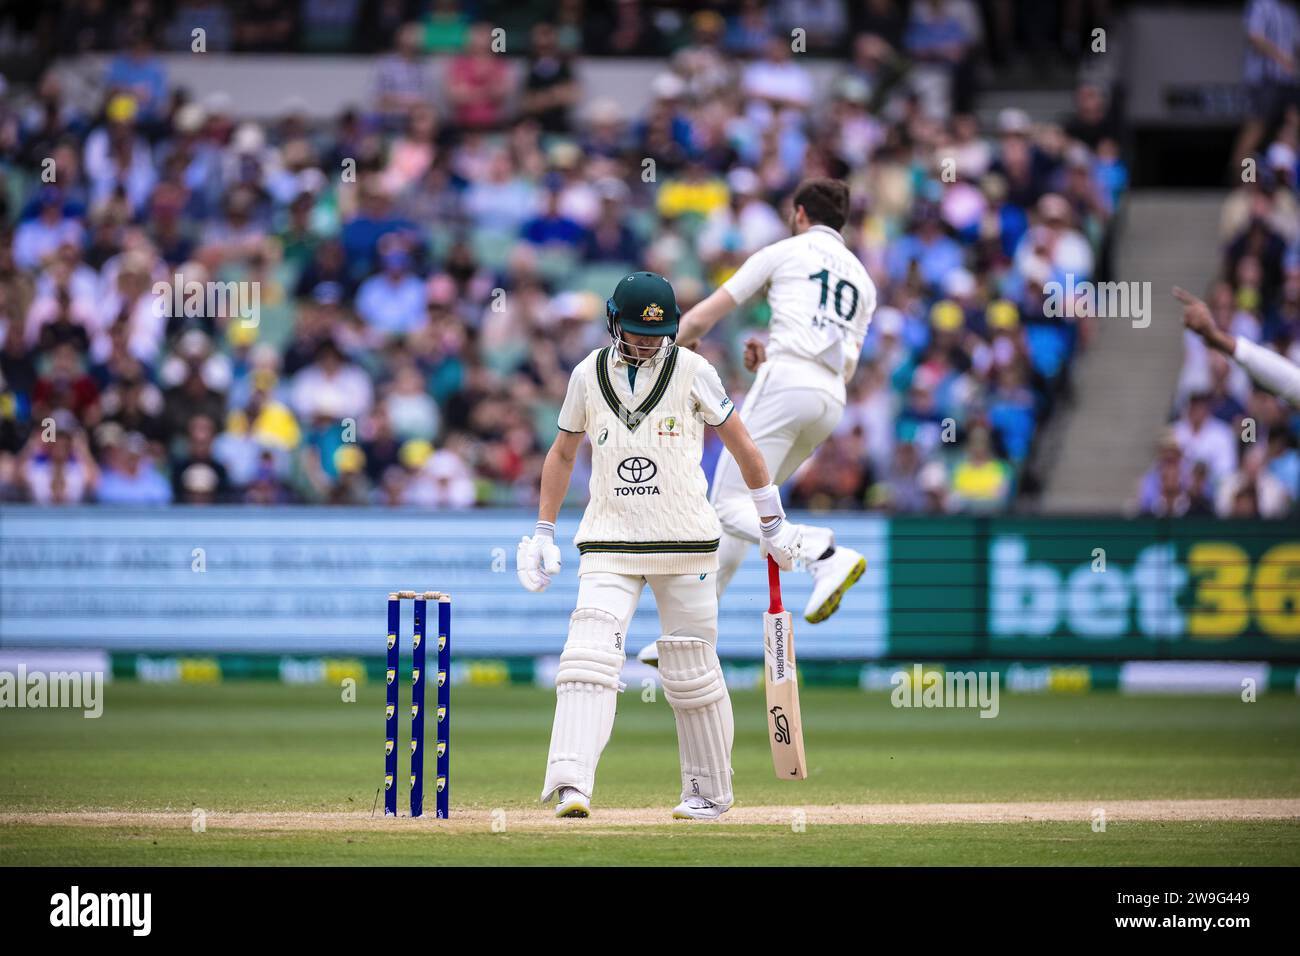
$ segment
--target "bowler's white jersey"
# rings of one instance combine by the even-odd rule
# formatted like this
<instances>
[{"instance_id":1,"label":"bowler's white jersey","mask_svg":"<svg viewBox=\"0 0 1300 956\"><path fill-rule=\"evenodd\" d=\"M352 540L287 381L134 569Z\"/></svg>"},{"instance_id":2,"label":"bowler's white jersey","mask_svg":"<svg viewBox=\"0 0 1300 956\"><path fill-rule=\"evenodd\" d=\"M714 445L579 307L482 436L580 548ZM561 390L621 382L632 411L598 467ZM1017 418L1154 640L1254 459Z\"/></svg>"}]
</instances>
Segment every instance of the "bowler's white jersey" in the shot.
<instances>
[{"instance_id":1,"label":"bowler's white jersey","mask_svg":"<svg viewBox=\"0 0 1300 956\"><path fill-rule=\"evenodd\" d=\"M814 361L839 377L839 390L852 378L876 304L876 289L862 264L848 248L838 232L824 225L814 225L807 232L775 243L753 254L723 286L739 304L768 285L767 300L771 309L770 336L767 348L768 359L794 358Z\"/></svg>"},{"instance_id":2,"label":"bowler's white jersey","mask_svg":"<svg viewBox=\"0 0 1300 956\"><path fill-rule=\"evenodd\" d=\"M1251 342L1242 336L1237 335L1234 356L1256 382L1272 393L1284 399L1300 409L1300 367L1269 349Z\"/></svg>"}]
</instances>

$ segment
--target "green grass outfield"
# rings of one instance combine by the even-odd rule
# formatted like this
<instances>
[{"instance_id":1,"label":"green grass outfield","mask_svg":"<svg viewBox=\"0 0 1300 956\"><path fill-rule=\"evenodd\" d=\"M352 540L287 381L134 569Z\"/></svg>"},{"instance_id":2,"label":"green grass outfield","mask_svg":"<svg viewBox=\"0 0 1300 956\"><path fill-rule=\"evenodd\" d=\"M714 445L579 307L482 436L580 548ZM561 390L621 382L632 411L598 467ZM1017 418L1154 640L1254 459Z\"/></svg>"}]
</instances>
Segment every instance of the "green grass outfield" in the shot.
<instances>
[{"instance_id":1,"label":"green grass outfield","mask_svg":"<svg viewBox=\"0 0 1300 956\"><path fill-rule=\"evenodd\" d=\"M1054 864L1293 865L1300 863L1300 819L1130 819L1121 808L1125 800L1300 799L1300 700L1278 694L1250 704L1223 697L1129 697L1105 692L1063 697L1003 693L999 717L981 720L976 711L894 709L887 694L807 687L802 698L811 777L805 782L780 782L772 776L759 692L735 693L737 824L670 823L667 813L678 797L677 757L672 714L662 699L650 704L629 688L598 776L595 816L585 821L548 821L537 805L550 728L553 692L529 687L456 687L452 713L453 821L369 818L382 770L382 686L361 685L359 702L345 703L338 687L249 682L220 685L152 685L126 681L108 685L101 719L58 710L0 710L0 864L565 864ZM878 805L1056 803L1113 809L1104 832L1095 832L1088 808L1049 821L919 823L900 807L899 822L860 824L822 822L834 805ZM771 820L741 817L746 807L772 810ZM206 831L192 832L194 810L207 814ZM631 822L622 808L650 808Z\"/></svg>"}]
</instances>

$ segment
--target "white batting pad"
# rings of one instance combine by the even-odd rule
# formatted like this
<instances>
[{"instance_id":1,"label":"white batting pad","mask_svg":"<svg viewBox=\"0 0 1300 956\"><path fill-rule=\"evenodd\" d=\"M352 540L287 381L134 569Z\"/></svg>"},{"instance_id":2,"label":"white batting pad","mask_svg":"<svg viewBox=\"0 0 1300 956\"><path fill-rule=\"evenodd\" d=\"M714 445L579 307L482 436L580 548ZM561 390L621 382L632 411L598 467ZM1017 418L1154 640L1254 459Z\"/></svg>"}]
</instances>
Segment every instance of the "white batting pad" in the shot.
<instances>
[{"instance_id":1,"label":"white batting pad","mask_svg":"<svg viewBox=\"0 0 1300 956\"><path fill-rule=\"evenodd\" d=\"M733 714L719 659L712 644L699 638L663 635L658 641L660 675L665 695L676 716L683 786L682 797L701 796L720 806L727 807L733 802L731 756L734 733Z\"/></svg>"},{"instance_id":2,"label":"white batting pad","mask_svg":"<svg viewBox=\"0 0 1300 956\"><path fill-rule=\"evenodd\" d=\"M571 615L569 632L556 677L557 701L546 774L541 800L546 801L562 786L574 787L589 798L593 794L596 764L612 732L618 692L623 690L619 678L624 661L623 640L617 619L607 612L593 608L580 608Z\"/></svg>"}]
</instances>

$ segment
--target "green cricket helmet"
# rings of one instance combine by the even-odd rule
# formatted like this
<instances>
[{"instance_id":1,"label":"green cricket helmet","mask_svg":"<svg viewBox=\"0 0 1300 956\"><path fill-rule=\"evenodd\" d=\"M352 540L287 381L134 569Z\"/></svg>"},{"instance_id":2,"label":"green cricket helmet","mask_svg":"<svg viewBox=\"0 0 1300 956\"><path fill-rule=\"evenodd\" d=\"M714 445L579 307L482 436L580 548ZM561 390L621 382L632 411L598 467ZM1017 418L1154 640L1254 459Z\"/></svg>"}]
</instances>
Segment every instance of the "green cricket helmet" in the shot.
<instances>
[{"instance_id":1,"label":"green cricket helmet","mask_svg":"<svg viewBox=\"0 0 1300 956\"><path fill-rule=\"evenodd\" d=\"M640 271L629 274L619 281L612 295L606 302L607 325L611 336L617 337L617 328L636 334L675 337L678 330L680 313L672 286L663 276L647 271Z\"/></svg>"}]
</instances>

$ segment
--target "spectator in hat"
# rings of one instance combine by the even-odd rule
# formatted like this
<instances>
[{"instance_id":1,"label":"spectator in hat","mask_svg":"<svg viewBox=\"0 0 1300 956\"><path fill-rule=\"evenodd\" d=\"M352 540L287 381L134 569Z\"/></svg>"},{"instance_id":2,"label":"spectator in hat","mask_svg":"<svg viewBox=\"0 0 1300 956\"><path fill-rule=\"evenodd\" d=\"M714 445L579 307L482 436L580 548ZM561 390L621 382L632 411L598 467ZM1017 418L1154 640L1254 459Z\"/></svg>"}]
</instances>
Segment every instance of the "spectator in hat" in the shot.
<instances>
[{"instance_id":1,"label":"spectator in hat","mask_svg":"<svg viewBox=\"0 0 1300 956\"><path fill-rule=\"evenodd\" d=\"M1013 258L1015 269L1021 276L1046 275L1048 279L1064 283L1067 276L1073 276L1076 283L1092 279L1094 263L1094 253L1086 237L1074 227L1072 211L1067 200L1058 194L1046 194L1039 200L1036 210L1036 222L1020 241Z\"/></svg>"},{"instance_id":2,"label":"spectator in hat","mask_svg":"<svg viewBox=\"0 0 1300 956\"><path fill-rule=\"evenodd\" d=\"M163 505L171 503L174 494L169 483L157 469L149 453L147 440L139 433L126 433L106 448L105 462L96 496L99 503L125 505Z\"/></svg>"},{"instance_id":3,"label":"spectator in hat","mask_svg":"<svg viewBox=\"0 0 1300 956\"><path fill-rule=\"evenodd\" d=\"M426 320L426 294L424 282L410 271L410 254L399 245L393 244L380 255L382 271L363 281L358 289L356 307L358 316L364 321L371 332L380 335L409 335L423 325Z\"/></svg>"},{"instance_id":4,"label":"spectator in hat","mask_svg":"<svg viewBox=\"0 0 1300 956\"><path fill-rule=\"evenodd\" d=\"M1158 517L1183 516L1191 510L1192 500L1188 487L1191 470L1183 459L1176 438L1169 432L1159 442L1156 462L1143 476L1139 484L1138 510L1142 515ZM1206 470L1203 462L1197 462L1195 466L1205 475Z\"/></svg>"},{"instance_id":5,"label":"spectator in hat","mask_svg":"<svg viewBox=\"0 0 1300 956\"><path fill-rule=\"evenodd\" d=\"M157 174L151 152L136 126L140 111L136 100L128 94L116 94L110 98L105 108L106 123L87 136L83 157L84 172L90 186L90 200L93 208L118 204L133 218L142 212L157 181Z\"/></svg>"}]
</instances>

